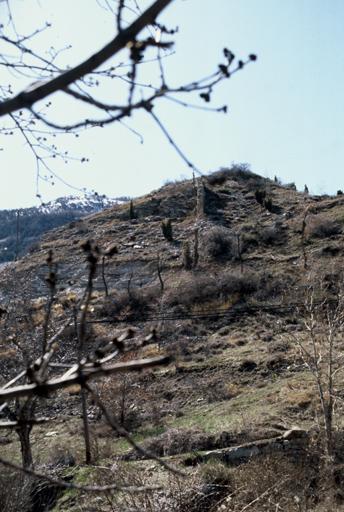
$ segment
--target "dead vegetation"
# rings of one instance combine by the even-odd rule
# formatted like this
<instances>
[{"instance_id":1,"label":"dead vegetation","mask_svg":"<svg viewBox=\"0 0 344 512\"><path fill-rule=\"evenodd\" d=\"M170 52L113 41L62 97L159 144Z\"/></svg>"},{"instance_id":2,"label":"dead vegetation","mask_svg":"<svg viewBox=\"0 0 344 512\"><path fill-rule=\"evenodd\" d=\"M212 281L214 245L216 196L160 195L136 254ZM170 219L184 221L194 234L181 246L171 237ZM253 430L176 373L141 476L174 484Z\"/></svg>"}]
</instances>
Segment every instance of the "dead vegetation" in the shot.
<instances>
[{"instance_id":1,"label":"dead vegetation","mask_svg":"<svg viewBox=\"0 0 344 512\"><path fill-rule=\"evenodd\" d=\"M309 219L308 224L308 233L310 237L317 238L329 238L341 234L342 229L339 223L334 220L330 218L326 218L325 216L314 216Z\"/></svg>"}]
</instances>

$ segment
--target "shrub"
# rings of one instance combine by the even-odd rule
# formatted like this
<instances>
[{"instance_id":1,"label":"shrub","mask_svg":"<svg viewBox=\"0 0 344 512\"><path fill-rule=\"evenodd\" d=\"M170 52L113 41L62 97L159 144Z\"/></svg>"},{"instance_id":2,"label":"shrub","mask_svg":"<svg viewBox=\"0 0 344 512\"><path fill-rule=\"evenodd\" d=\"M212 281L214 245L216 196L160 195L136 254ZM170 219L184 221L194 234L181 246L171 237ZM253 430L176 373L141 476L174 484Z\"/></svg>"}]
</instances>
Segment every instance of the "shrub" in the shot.
<instances>
[{"instance_id":1,"label":"shrub","mask_svg":"<svg viewBox=\"0 0 344 512\"><path fill-rule=\"evenodd\" d=\"M240 240L241 252L243 254L249 251L254 248L259 246L260 241L259 239L259 235L254 231L250 232L241 234Z\"/></svg>"},{"instance_id":2,"label":"shrub","mask_svg":"<svg viewBox=\"0 0 344 512\"><path fill-rule=\"evenodd\" d=\"M32 497L31 495L33 487L33 480L25 475L7 470L3 470L0 474L0 507L3 512L13 512L31 510L32 504Z\"/></svg>"},{"instance_id":3,"label":"shrub","mask_svg":"<svg viewBox=\"0 0 344 512\"><path fill-rule=\"evenodd\" d=\"M235 293L240 295L242 298L254 292L258 289L259 281L258 275L250 271L245 273L241 274L226 273L216 279L216 281L220 294L225 297Z\"/></svg>"},{"instance_id":4,"label":"shrub","mask_svg":"<svg viewBox=\"0 0 344 512\"><path fill-rule=\"evenodd\" d=\"M308 232L310 237L321 238L325 238L340 234L342 230L340 225L335 221L331 219L319 216L320 217L313 217L308 223Z\"/></svg>"},{"instance_id":5,"label":"shrub","mask_svg":"<svg viewBox=\"0 0 344 512\"><path fill-rule=\"evenodd\" d=\"M166 219L161 222L161 227L164 238L168 241L173 241L173 235L171 219Z\"/></svg>"},{"instance_id":6,"label":"shrub","mask_svg":"<svg viewBox=\"0 0 344 512\"><path fill-rule=\"evenodd\" d=\"M248 182L257 184L263 182L264 178L256 174L250 170L250 165L247 163L238 163L233 165L229 168L221 169L217 171L206 177L207 180L210 185L221 185L228 179L236 180L240 180Z\"/></svg>"},{"instance_id":7,"label":"shrub","mask_svg":"<svg viewBox=\"0 0 344 512\"><path fill-rule=\"evenodd\" d=\"M271 300L276 297L283 293L286 289L295 285L295 284L290 276L282 275L278 276L270 273L263 273L259 278L259 282L257 286L257 292L255 296L258 300L264 301Z\"/></svg>"},{"instance_id":8,"label":"shrub","mask_svg":"<svg viewBox=\"0 0 344 512\"><path fill-rule=\"evenodd\" d=\"M128 303L133 310L143 310L149 307L155 299L156 300L160 295L160 287L156 286L150 286L143 288L138 288L131 291L130 295L124 294L128 296ZM127 302L124 296L124 304Z\"/></svg>"},{"instance_id":9,"label":"shrub","mask_svg":"<svg viewBox=\"0 0 344 512\"><path fill-rule=\"evenodd\" d=\"M273 203L272 199L269 195L268 197L265 189L260 188L255 190L255 198L258 203L267 210L272 213L279 213L280 211L280 207L279 207Z\"/></svg>"},{"instance_id":10,"label":"shrub","mask_svg":"<svg viewBox=\"0 0 344 512\"><path fill-rule=\"evenodd\" d=\"M134 201L130 200L129 207L129 219L132 220L137 218L137 215L135 211L133 202Z\"/></svg>"},{"instance_id":11,"label":"shrub","mask_svg":"<svg viewBox=\"0 0 344 512\"><path fill-rule=\"evenodd\" d=\"M249 164L243 163L237 163L239 164L234 164L228 169L221 169L207 176L207 180L210 185L221 185L228 179L236 179L249 180L253 178L257 178L262 179L261 177L251 171Z\"/></svg>"},{"instance_id":12,"label":"shrub","mask_svg":"<svg viewBox=\"0 0 344 512\"><path fill-rule=\"evenodd\" d=\"M218 510L229 510L224 504L220 506L226 496L230 496L232 489L232 470L222 463L216 461L212 461L200 467L202 468L195 475L195 480L191 483L179 493L175 489L173 493L174 499L173 510L177 512L208 512ZM194 459L197 461L197 454Z\"/></svg>"},{"instance_id":13,"label":"shrub","mask_svg":"<svg viewBox=\"0 0 344 512\"><path fill-rule=\"evenodd\" d=\"M231 295L235 294L242 298L254 292L258 289L259 280L256 274L250 273L238 274L226 273L216 277L208 275L197 275L181 281L173 288L166 291L165 300L167 306L185 306L189 308L196 304L208 303L214 299L219 298L224 300Z\"/></svg>"},{"instance_id":14,"label":"shrub","mask_svg":"<svg viewBox=\"0 0 344 512\"><path fill-rule=\"evenodd\" d=\"M33 242L27 249L27 250L29 254L33 254L39 251L40 250L40 246L39 242Z\"/></svg>"},{"instance_id":15,"label":"shrub","mask_svg":"<svg viewBox=\"0 0 344 512\"><path fill-rule=\"evenodd\" d=\"M343 191L340 189L338 190L337 191L337 195L340 196L338 195L343 195Z\"/></svg>"},{"instance_id":16,"label":"shrub","mask_svg":"<svg viewBox=\"0 0 344 512\"><path fill-rule=\"evenodd\" d=\"M154 304L161 294L159 286L148 286L143 288L136 288L130 291L130 295L127 291L123 291L111 296L105 297L101 306L97 312L100 317L104 316L109 317L117 316L121 314L142 313L142 314L149 310Z\"/></svg>"},{"instance_id":17,"label":"shrub","mask_svg":"<svg viewBox=\"0 0 344 512\"><path fill-rule=\"evenodd\" d=\"M255 198L258 203L263 206L266 196L266 190L264 189L259 189L255 190Z\"/></svg>"},{"instance_id":18,"label":"shrub","mask_svg":"<svg viewBox=\"0 0 344 512\"><path fill-rule=\"evenodd\" d=\"M257 367L257 363L251 359L246 359L240 364L239 369L239 371L242 372L250 372L255 371Z\"/></svg>"},{"instance_id":19,"label":"shrub","mask_svg":"<svg viewBox=\"0 0 344 512\"><path fill-rule=\"evenodd\" d=\"M225 228L221 227L215 227L205 235L203 242L204 251L207 256L211 259L218 261L223 260L233 259L237 257L237 245L234 238L230 232L230 231Z\"/></svg>"},{"instance_id":20,"label":"shrub","mask_svg":"<svg viewBox=\"0 0 344 512\"><path fill-rule=\"evenodd\" d=\"M247 163L234 163L228 171L228 174L233 178L239 178L244 180L248 180L252 178L253 177L257 177L261 179L261 177L254 173L250 170L250 165Z\"/></svg>"},{"instance_id":21,"label":"shrub","mask_svg":"<svg viewBox=\"0 0 344 512\"><path fill-rule=\"evenodd\" d=\"M342 251L342 247L338 246L331 245L327 245L321 249L321 254L325 256L328 256L333 257L341 253Z\"/></svg>"},{"instance_id":22,"label":"shrub","mask_svg":"<svg viewBox=\"0 0 344 512\"><path fill-rule=\"evenodd\" d=\"M296 184L293 182L289 182L291 183L287 183L283 185L285 187L283 188L288 188L292 190L296 190L295 191L297 190Z\"/></svg>"},{"instance_id":23,"label":"shrub","mask_svg":"<svg viewBox=\"0 0 344 512\"><path fill-rule=\"evenodd\" d=\"M230 173L229 169L222 169L220 170L215 172L210 175L206 178L209 184L212 185L222 185L226 180L230 178Z\"/></svg>"},{"instance_id":24,"label":"shrub","mask_svg":"<svg viewBox=\"0 0 344 512\"><path fill-rule=\"evenodd\" d=\"M270 212L274 212L274 206L271 198L269 197L264 200L264 207Z\"/></svg>"},{"instance_id":25,"label":"shrub","mask_svg":"<svg viewBox=\"0 0 344 512\"><path fill-rule=\"evenodd\" d=\"M193 266L193 259L191 255L190 246L189 242L187 241L185 241L183 245L183 267L187 270L191 270Z\"/></svg>"},{"instance_id":26,"label":"shrub","mask_svg":"<svg viewBox=\"0 0 344 512\"><path fill-rule=\"evenodd\" d=\"M280 509L287 511L316 510L313 507L318 489L318 470L316 459L311 462L303 457L295 458L282 454L256 457L247 463L239 466L232 474L233 497L227 510L247 510L251 512L270 511L276 511L276 502L280 505Z\"/></svg>"},{"instance_id":27,"label":"shrub","mask_svg":"<svg viewBox=\"0 0 344 512\"><path fill-rule=\"evenodd\" d=\"M276 224L266 227L262 228L259 232L259 238L263 244L268 245L272 245L284 243L285 241L286 235L285 237L285 232L280 224Z\"/></svg>"},{"instance_id":28,"label":"shrub","mask_svg":"<svg viewBox=\"0 0 344 512\"><path fill-rule=\"evenodd\" d=\"M230 468L222 463L217 461L211 461L201 467L201 471L202 477L205 483L210 484L214 484L220 486L226 486L227 488L231 485L232 481L232 472Z\"/></svg>"}]
</instances>

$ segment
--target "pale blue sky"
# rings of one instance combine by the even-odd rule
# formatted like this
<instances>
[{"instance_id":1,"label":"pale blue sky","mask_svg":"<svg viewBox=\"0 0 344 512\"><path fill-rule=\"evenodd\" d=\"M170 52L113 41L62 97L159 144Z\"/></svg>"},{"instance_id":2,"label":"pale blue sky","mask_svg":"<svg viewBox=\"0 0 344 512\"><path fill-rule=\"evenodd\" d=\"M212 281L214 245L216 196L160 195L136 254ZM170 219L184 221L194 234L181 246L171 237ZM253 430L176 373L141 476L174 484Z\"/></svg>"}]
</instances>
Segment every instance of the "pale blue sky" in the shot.
<instances>
[{"instance_id":1,"label":"pale blue sky","mask_svg":"<svg viewBox=\"0 0 344 512\"><path fill-rule=\"evenodd\" d=\"M226 46L243 59L250 53L257 53L258 60L221 85L214 96L214 105L229 104L229 115L186 110L169 103L160 104L157 112L188 157L204 172L228 166L233 162L249 162L253 171L272 177L276 174L284 181L294 181L302 190L305 182L314 193L335 193L337 189L344 188L344 100L342 91L344 84L344 38L343 34L344 4L341 0L199 0L175 0L160 19L170 26L180 26L176 39L176 54L166 61L168 83L175 84L209 74L222 59L222 49ZM190 175L188 169L149 118L142 112L130 119L130 125L143 135L145 144L140 144L139 139L120 125L85 132L80 138L65 143L67 148L91 159L88 164L57 163L53 170L76 187L94 189L109 196L140 195L159 187L164 181ZM60 45L69 43L71 34L73 48L70 53L72 63L89 55L112 37L112 22L93 0L48 0L40 2L42 11L38 11L37 0L12 0L24 26L33 25L39 15L51 21ZM35 204L35 162L20 138L0 137L0 171L2 175L0 194L0 208L22 207ZM52 187L42 184L41 191L44 200L73 193L71 189L58 185ZM78 107L64 111L61 103L60 118L78 114ZM8 83L8 75L0 68L0 83ZM42 44L52 44L42 37ZM25 81L17 87L28 85Z\"/></svg>"}]
</instances>

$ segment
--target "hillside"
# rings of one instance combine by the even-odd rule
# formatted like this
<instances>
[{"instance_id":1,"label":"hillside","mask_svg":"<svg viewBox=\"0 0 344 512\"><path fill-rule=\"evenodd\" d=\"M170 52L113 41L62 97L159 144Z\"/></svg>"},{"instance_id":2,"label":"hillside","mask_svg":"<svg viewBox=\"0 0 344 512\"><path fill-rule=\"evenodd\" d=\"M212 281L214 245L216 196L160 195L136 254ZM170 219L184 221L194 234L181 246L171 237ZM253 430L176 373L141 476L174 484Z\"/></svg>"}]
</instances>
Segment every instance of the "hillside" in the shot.
<instances>
[{"instance_id":1,"label":"hillside","mask_svg":"<svg viewBox=\"0 0 344 512\"><path fill-rule=\"evenodd\" d=\"M40 238L42 234L50 230L78 219L88 214L97 212L114 204L123 202L122 198L116 199L110 199L104 196L93 195L82 197L63 197L51 202L45 203L37 207L23 208L19 210L0 210L0 263L12 261L17 257L21 257L28 251L33 251L37 249Z\"/></svg>"},{"instance_id":2,"label":"hillside","mask_svg":"<svg viewBox=\"0 0 344 512\"><path fill-rule=\"evenodd\" d=\"M85 345L88 355L107 346L110 341L124 339L119 361L169 354L173 362L159 369L98 381L97 392L117 421L150 451L190 473L187 479L170 474L155 461L137 454L123 434L114 433L97 408L97 402L90 400L88 414L92 429L94 466L82 466L84 460L78 386L41 400L39 410L54 420L52 424L35 426L32 435L34 456L44 468L56 467L57 461L73 460L74 483L109 482L116 476L123 483L163 486L163 490L148 492L142 498L100 495L87 499L83 493L76 501L76 491L69 491L58 498L54 510L108 510L195 511L283 510L342 510L340 499L324 476L321 448L325 442L321 402L311 360L307 358L317 340L333 340L331 356L339 354L342 329L341 284L344 255L344 197L313 196L297 192L292 185L283 186L236 166L197 180L170 184L134 201L132 210L128 204L116 205L44 234L35 252L8 266L0 272L3 339L0 344L1 379L3 384L23 365L23 355L17 346L24 343L32 358L39 355L46 303L49 251L53 251L51 266L57 274L56 297L52 310L49 332L52 336L84 298L90 263L89 240L97 266L88 312ZM55 360L57 365L69 365L77 361L77 337L72 320L59 339ZM336 373L335 456L338 467L342 464L342 373ZM19 444L13 432L2 449L7 458L19 460ZM327 362L327 345L322 344L318 366ZM340 312L335 324L326 323L334 310ZM21 319L14 328L11 315ZM342 481L341 469L336 469L337 478ZM310 315L315 327L310 332ZM232 449L240 445L240 455ZM338 330L329 337L335 325Z\"/></svg>"}]
</instances>

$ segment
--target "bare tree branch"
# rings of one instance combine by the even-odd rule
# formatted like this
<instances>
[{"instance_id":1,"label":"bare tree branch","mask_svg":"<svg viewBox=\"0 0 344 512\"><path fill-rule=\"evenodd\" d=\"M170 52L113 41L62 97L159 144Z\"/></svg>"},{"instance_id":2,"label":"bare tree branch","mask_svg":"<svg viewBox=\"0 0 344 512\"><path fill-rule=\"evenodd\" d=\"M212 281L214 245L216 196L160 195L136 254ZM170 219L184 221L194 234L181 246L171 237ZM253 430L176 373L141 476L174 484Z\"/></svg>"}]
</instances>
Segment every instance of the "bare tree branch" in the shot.
<instances>
[{"instance_id":1,"label":"bare tree branch","mask_svg":"<svg viewBox=\"0 0 344 512\"><path fill-rule=\"evenodd\" d=\"M124 48L130 43L134 42L137 35L148 25L154 23L157 17L173 0L156 0L153 4L127 28L119 32L117 36L100 50L84 61L77 66L61 74L55 78L37 86L31 90L22 92L14 97L0 103L0 117L23 108L30 108L37 102L58 91L61 91L97 68Z\"/></svg>"},{"instance_id":2,"label":"bare tree branch","mask_svg":"<svg viewBox=\"0 0 344 512\"><path fill-rule=\"evenodd\" d=\"M98 366L96 363L90 368L80 368L70 375L58 378L51 379L41 384L33 383L15 387L7 390L0 390L0 403L15 398L37 395L41 395L45 396L54 391L68 387L75 384L82 385L89 381L99 377L130 371L139 371L157 366L168 365L171 361L171 357L167 356L163 356L147 359L135 360L123 363L119 363L106 367L102 365Z\"/></svg>"},{"instance_id":3,"label":"bare tree branch","mask_svg":"<svg viewBox=\"0 0 344 512\"><path fill-rule=\"evenodd\" d=\"M0 456L0 464L23 473L29 476L42 480L48 481L58 487L66 489L73 489L88 492L100 493L101 492L115 491L142 492L157 490L162 488L159 486L124 486L116 484L103 486L91 486L76 484L55 478L45 473L41 473L35 470L23 467L17 464L4 459Z\"/></svg>"}]
</instances>

